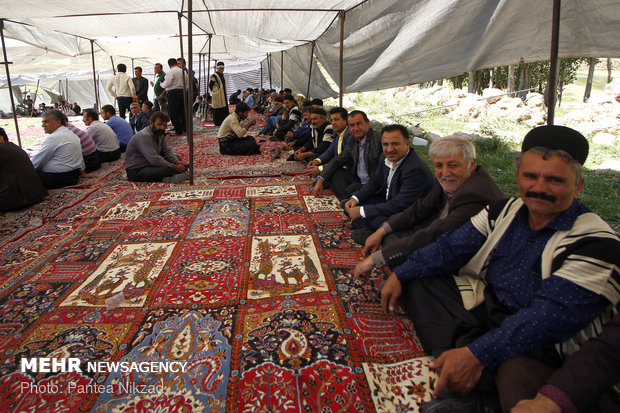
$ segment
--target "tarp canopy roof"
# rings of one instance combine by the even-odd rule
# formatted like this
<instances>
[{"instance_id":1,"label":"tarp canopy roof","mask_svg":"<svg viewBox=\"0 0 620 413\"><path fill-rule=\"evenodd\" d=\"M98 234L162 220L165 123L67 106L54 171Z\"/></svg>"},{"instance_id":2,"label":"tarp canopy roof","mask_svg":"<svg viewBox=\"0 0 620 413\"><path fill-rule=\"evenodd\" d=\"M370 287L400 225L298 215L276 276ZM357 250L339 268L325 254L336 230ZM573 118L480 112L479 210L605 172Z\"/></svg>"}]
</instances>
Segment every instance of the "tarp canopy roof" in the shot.
<instances>
[{"instance_id":1,"label":"tarp canopy roof","mask_svg":"<svg viewBox=\"0 0 620 413\"><path fill-rule=\"evenodd\" d=\"M298 0L292 3L272 0L203 0L193 3L192 23L194 59L208 52L211 34L211 58L219 60L264 60L267 54L286 51L285 55L274 54L268 67L277 76L281 57L284 63L284 86L293 85L304 93L312 61L312 96L320 97L331 96L335 93L321 74L316 62L320 62L333 79L339 79L340 71L339 61L341 29L344 35L344 92L389 88L447 77L482 68L549 59L553 1L527 0L314 0ZM5 19L5 36L70 56L90 54L92 38L95 51L118 57L141 59L152 63L179 55L179 26L186 36L188 23L187 0L162 0L155 2L84 0L45 2L38 0L3 1L0 10ZM562 0L559 51L560 57L620 57L620 4L618 0ZM316 41L312 60L310 43ZM344 27L338 16L344 11ZM187 38L184 36L184 52L187 53Z\"/></svg>"}]
</instances>

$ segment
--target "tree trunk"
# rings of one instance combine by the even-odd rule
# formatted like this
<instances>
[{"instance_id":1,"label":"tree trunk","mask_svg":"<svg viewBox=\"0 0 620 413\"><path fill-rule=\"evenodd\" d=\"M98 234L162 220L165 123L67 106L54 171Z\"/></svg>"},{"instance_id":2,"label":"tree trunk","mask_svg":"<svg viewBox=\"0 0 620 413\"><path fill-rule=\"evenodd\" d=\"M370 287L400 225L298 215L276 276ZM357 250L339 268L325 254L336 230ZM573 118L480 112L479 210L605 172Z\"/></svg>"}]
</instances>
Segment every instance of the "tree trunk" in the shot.
<instances>
[{"instance_id":1,"label":"tree trunk","mask_svg":"<svg viewBox=\"0 0 620 413\"><path fill-rule=\"evenodd\" d=\"M583 100L584 103L588 101L590 97L594 73L594 71L596 63L596 59L594 58L590 58L589 61L589 70L587 79L586 84Z\"/></svg>"},{"instance_id":2,"label":"tree trunk","mask_svg":"<svg viewBox=\"0 0 620 413\"><path fill-rule=\"evenodd\" d=\"M474 93L475 90L474 71L470 71L469 73L468 71L468 93Z\"/></svg>"},{"instance_id":3,"label":"tree trunk","mask_svg":"<svg viewBox=\"0 0 620 413\"><path fill-rule=\"evenodd\" d=\"M607 83L611 83L612 79L612 60L613 59L609 58L607 60L607 70L608 74L607 79Z\"/></svg>"},{"instance_id":4,"label":"tree trunk","mask_svg":"<svg viewBox=\"0 0 620 413\"><path fill-rule=\"evenodd\" d=\"M515 91L514 78L514 65L509 65L508 68L508 73L507 86L508 92L512 92Z\"/></svg>"},{"instance_id":5,"label":"tree trunk","mask_svg":"<svg viewBox=\"0 0 620 413\"><path fill-rule=\"evenodd\" d=\"M438 86L443 86L443 79L438 79L437 82Z\"/></svg>"}]
</instances>

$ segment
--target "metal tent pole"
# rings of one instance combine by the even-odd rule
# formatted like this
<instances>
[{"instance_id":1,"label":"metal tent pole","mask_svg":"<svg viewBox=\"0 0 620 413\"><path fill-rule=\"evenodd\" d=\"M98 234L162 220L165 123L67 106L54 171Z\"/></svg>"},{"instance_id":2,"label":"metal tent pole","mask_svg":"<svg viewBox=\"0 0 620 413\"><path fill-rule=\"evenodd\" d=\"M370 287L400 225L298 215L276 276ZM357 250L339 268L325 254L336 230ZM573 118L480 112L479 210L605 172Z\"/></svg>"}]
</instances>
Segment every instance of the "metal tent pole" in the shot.
<instances>
[{"instance_id":1,"label":"metal tent pole","mask_svg":"<svg viewBox=\"0 0 620 413\"><path fill-rule=\"evenodd\" d=\"M212 34L208 34L209 38L208 40L209 44L208 51L208 56L207 63L205 64L207 71L207 78L206 76L207 82L207 91L210 94L208 85L210 81L210 70L211 54L211 50Z\"/></svg>"},{"instance_id":2,"label":"metal tent pole","mask_svg":"<svg viewBox=\"0 0 620 413\"><path fill-rule=\"evenodd\" d=\"M16 112L10 75L9 66L9 62L7 56L4 35L4 19L0 19L0 35L2 43L4 62L7 79L11 104L16 131L16 133L18 140L18 144L21 149L22 146L18 121Z\"/></svg>"},{"instance_id":3,"label":"metal tent pole","mask_svg":"<svg viewBox=\"0 0 620 413\"><path fill-rule=\"evenodd\" d=\"M96 71L94 53L94 40L92 39L90 40L91 46L91 51L93 75L94 88L95 98L95 103L97 108L99 108L99 104L98 87L97 82Z\"/></svg>"},{"instance_id":4,"label":"metal tent pole","mask_svg":"<svg viewBox=\"0 0 620 413\"><path fill-rule=\"evenodd\" d=\"M283 72L283 51L281 51L281 65L280 82L281 80L280 89L282 90L284 89Z\"/></svg>"},{"instance_id":5,"label":"metal tent pole","mask_svg":"<svg viewBox=\"0 0 620 413\"><path fill-rule=\"evenodd\" d=\"M187 105L186 119L187 137L189 148L189 159L190 181L190 185L194 185L194 152L193 129L193 77L192 73L193 69L193 46L192 35L193 31L192 16L193 18L192 9L192 0L188 0L188 65L187 63L189 82L191 86L188 90L186 99Z\"/></svg>"},{"instance_id":6,"label":"metal tent pole","mask_svg":"<svg viewBox=\"0 0 620 413\"><path fill-rule=\"evenodd\" d=\"M313 41L310 56L309 72L307 88L306 99L309 99L310 95L311 76L312 72L313 62L313 56L315 45L315 41Z\"/></svg>"},{"instance_id":7,"label":"metal tent pole","mask_svg":"<svg viewBox=\"0 0 620 413\"><path fill-rule=\"evenodd\" d=\"M269 79L269 83L270 89L273 89L272 81L271 66L271 54L269 53L267 53L267 63Z\"/></svg>"},{"instance_id":8,"label":"metal tent pole","mask_svg":"<svg viewBox=\"0 0 620 413\"><path fill-rule=\"evenodd\" d=\"M339 106L341 106L342 108L343 102L344 89L343 84L343 69L344 71L343 65L344 47L343 42L344 44L344 29L345 15L345 11L341 11L339 14L341 26L340 24L340 40L339 63Z\"/></svg>"},{"instance_id":9,"label":"metal tent pole","mask_svg":"<svg viewBox=\"0 0 620 413\"><path fill-rule=\"evenodd\" d=\"M551 42L550 65L549 78L547 88L548 104L547 125L554 125L554 118L556 99L556 90L559 67L558 63L559 41L559 32L560 18L561 0L553 0L553 7L552 32Z\"/></svg>"}]
</instances>

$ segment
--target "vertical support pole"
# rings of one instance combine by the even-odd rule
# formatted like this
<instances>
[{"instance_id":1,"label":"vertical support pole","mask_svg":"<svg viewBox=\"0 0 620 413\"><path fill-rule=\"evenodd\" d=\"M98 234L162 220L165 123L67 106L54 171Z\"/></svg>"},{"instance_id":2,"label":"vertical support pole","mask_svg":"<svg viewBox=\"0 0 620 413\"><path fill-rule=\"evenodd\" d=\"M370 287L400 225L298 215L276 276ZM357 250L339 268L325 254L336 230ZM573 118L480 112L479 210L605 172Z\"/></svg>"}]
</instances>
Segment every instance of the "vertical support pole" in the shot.
<instances>
[{"instance_id":1,"label":"vertical support pole","mask_svg":"<svg viewBox=\"0 0 620 413\"><path fill-rule=\"evenodd\" d=\"M556 101L556 90L558 73L559 67L558 62L559 40L560 11L561 7L561 0L553 0L553 7L552 32L551 41L550 64L550 70L547 88L548 104L547 125L554 125L554 117Z\"/></svg>"},{"instance_id":2,"label":"vertical support pole","mask_svg":"<svg viewBox=\"0 0 620 413\"><path fill-rule=\"evenodd\" d=\"M207 61L205 65L207 69L206 81L207 83L207 91L208 91L210 80L210 69L211 55L212 35L213 34L208 34L209 38L208 40L209 44L208 51L208 57Z\"/></svg>"},{"instance_id":3,"label":"vertical support pole","mask_svg":"<svg viewBox=\"0 0 620 413\"><path fill-rule=\"evenodd\" d=\"M192 71L193 73L193 26L192 21L193 17L192 0L188 0L188 54L187 73L189 78L188 80L189 86L186 99L187 105L186 119L187 137L189 149L189 159L190 185L194 185L194 152L193 129L193 84L194 84Z\"/></svg>"},{"instance_id":4,"label":"vertical support pole","mask_svg":"<svg viewBox=\"0 0 620 413\"><path fill-rule=\"evenodd\" d=\"M311 79L312 69L314 60L313 57L315 45L315 41L313 41L310 55L309 70L308 81L307 88L306 99L309 99L310 95L310 91Z\"/></svg>"},{"instance_id":5,"label":"vertical support pole","mask_svg":"<svg viewBox=\"0 0 620 413\"><path fill-rule=\"evenodd\" d=\"M344 47L343 42L344 44L344 29L345 15L345 11L340 11L339 16L341 25L340 26L340 42L339 65L339 107L343 105L344 88L343 83L343 72L344 68L343 65Z\"/></svg>"},{"instance_id":6,"label":"vertical support pole","mask_svg":"<svg viewBox=\"0 0 620 413\"><path fill-rule=\"evenodd\" d=\"M199 52L198 57L199 64L198 77L199 88L198 91L199 95L202 95L200 89L202 85L202 54L200 53Z\"/></svg>"},{"instance_id":7,"label":"vertical support pole","mask_svg":"<svg viewBox=\"0 0 620 413\"><path fill-rule=\"evenodd\" d=\"M271 64L271 55L269 52L267 55L267 64L269 79L269 85L270 89L273 89L272 83Z\"/></svg>"},{"instance_id":8,"label":"vertical support pole","mask_svg":"<svg viewBox=\"0 0 620 413\"><path fill-rule=\"evenodd\" d=\"M113 58L114 57L110 56L111 63L113 70L113 74L116 75L116 68L114 64Z\"/></svg>"},{"instance_id":9,"label":"vertical support pole","mask_svg":"<svg viewBox=\"0 0 620 413\"><path fill-rule=\"evenodd\" d=\"M260 87L262 90L263 86L263 66L261 63L260 68Z\"/></svg>"},{"instance_id":10,"label":"vertical support pole","mask_svg":"<svg viewBox=\"0 0 620 413\"><path fill-rule=\"evenodd\" d=\"M280 89L282 90L284 89L283 72L283 51L281 51L281 65L280 82L281 80Z\"/></svg>"},{"instance_id":11,"label":"vertical support pole","mask_svg":"<svg viewBox=\"0 0 620 413\"><path fill-rule=\"evenodd\" d=\"M9 91L9 93L15 126L16 130L16 134L18 139L18 144L20 148L22 147L18 121L16 112L10 75L9 66L6 49L4 35L4 19L0 19L0 35L2 43L4 61L5 69Z\"/></svg>"},{"instance_id":12,"label":"vertical support pole","mask_svg":"<svg viewBox=\"0 0 620 413\"><path fill-rule=\"evenodd\" d=\"M134 60L134 58L131 58L132 66L132 75L135 71Z\"/></svg>"},{"instance_id":13,"label":"vertical support pole","mask_svg":"<svg viewBox=\"0 0 620 413\"><path fill-rule=\"evenodd\" d=\"M185 119L187 119L188 110L190 109L187 104L188 98L187 99L188 93L188 86L190 82L188 82L186 71L182 68L183 95L183 99ZM184 59L183 47L183 43L182 41L183 37L182 30L182 12L179 12L178 15L179 30L180 48L180 58ZM189 129L190 125L186 123L186 129ZM188 69L187 61L185 59L186 65L185 69ZM191 170L190 172L190 180L191 178ZM187 137L189 138L189 134Z\"/></svg>"},{"instance_id":14,"label":"vertical support pole","mask_svg":"<svg viewBox=\"0 0 620 413\"><path fill-rule=\"evenodd\" d=\"M99 107L99 101L98 86L97 82L96 71L94 53L94 40L92 39L90 40L91 46L91 56L93 75L94 88L95 98L95 104L98 109Z\"/></svg>"}]
</instances>

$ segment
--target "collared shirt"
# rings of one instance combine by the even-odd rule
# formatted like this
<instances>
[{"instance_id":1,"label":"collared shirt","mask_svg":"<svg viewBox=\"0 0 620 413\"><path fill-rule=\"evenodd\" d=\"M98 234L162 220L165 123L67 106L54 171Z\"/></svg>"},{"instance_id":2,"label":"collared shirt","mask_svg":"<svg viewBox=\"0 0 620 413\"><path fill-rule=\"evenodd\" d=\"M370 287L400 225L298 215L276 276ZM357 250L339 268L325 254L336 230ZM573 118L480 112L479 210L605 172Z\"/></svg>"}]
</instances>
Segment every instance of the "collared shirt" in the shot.
<instances>
[{"instance_id":1,"label":"collared shirt","mask_svg":"<svg viewBox=\"0 0 620 413\"><path fill-rule=\"evenodd\" d=\"M384 159L384 163L389 169L387 180L386 200L387 200L389 196L390 188L391 181L396 171L410 151L408 150L407 154L400 159L400 160L395 163L390 162L387 158ZM360 215L365 218L366 216L363 205L360 209ZM351 196L356 200L359 204L359 199L355 196Z\"/></svg>"},{"instance_id":2,"label":"collared shirt","mask_svg":"<svg viewBox=\"0 0 620 413\"><path fill-rule=\"evenodd\" d=\"M91 136L87 132L80 129L76 127L69 122L66 126L69 130L76 134L80 140L82 149L82 155L87 156L95 152L97 148L95 143Z\"/></svg>"},{"instance_id":3,"label":"collared shirt","mask_svg":"<svg viewBox=\"0 0 620 413\"><path fill-rule=\"evenodd\" d=\"M222 138L232 134L236 135L238 137L242 137L246 135L247 129L242 127L240 123L241 120L236 112L233 112L225 118L220 127L218 131L218 138Z\"/></svg>"},{"instance_id":4,"label":"collared shirt","mask_svg":"<svg viewBox=\"0 0 620 413\"><path fill-rule=\"evenodd\" d=\"M176 89L183 89L183 70L177 66L173 66L166 75L164 81L160 82L160 86L164 88L168 91ZM186 80L186 85L189 80L187 74L185 74Z\"/></svg>"},{"instance_id":5,"label":"collared shirt","mask_svg":"<svg viewBox=\"0 0 620 413\"><path fill-rule=\"evenodd\" d=\"M254 106L254 100L251 94L247 96L244 101L250 108L253 108Z\"/></svg>"},{"instance_id":6,"label":"collared shirt","mask_svg":"<svg viewBox=\"0 0 620 413\"><path fill-rule=\"evenodd\" d=\"M130 124L134 133L134 134L140 131L150 124L150 117L146 112L142 111L140 111L137 115L132 117L130 121Z\"/></svg>"},{"instance_id":7,"label":"collared shirt","mask_svg":"<svg viewBox=\"0 0 620 413\"><path fill-rule=\"evenodd\" d=\"M108 85L107 89L111 95L115 98L119 96L124 97L134 97L136 96L134 83L130 77L126 73L122 72L118 72Z\"/></svg>"},{"instance_id":8,"label":"collared shirt","mask_svg":"<svg viewBox=\"0 0 620 413\"><path fill-rule=\"evenodd\" d=\"M157 137L153 134L152 129L148 127L139 132L132 138L127 147L125 159L125 163L126 169L130 169L141 168L149 166L166 166L171 167L180 159L166 144L165 136Z\"/></svg>"},{"instance_id":9,"label":"collared shirt","mask_svg":"<svg viewBox=\"0 0 620 413\"><path fill-rule=\"evenodd\" d=\"M104 123L97 120L93 120L86 130L93 139L96 144L98 151L103 152L109 152L117 150L119 147L119 142L117 137L114 131L111 127Z\"/></svg>"},{"instance_id":10,"label":"collared shirt","mask_svg":"<svg viewBox=\"0 0 620 413\"><path fill-rule=\"evenodd\" d=\"M44 140L39 151L32 158L33 166L38 170L49 173L58 173L69 172L78 169L84 169L84 164L80 140L77 135L64 126L60 126Z\"/></svg>"},{"instance_id":11,"label":"collared shirt","mask_svg":"<svg viewBox=\"0 0 620 413\"><path fill-rule=\"evenodd\" d=\"M575 200L570 207L559 215L543 228L535 231L529 227L527 206L523 205L491 253L488 267L489 281L499 302L516 312L504 320L500 327L493 329L468 345L473 354L489 369L493 369L502 361L510 357L520 349L535 349L547 344L543 339L550 339L559 342L567 339L567 332L580 330L605 308L606 299L560 276L552 276L542 281L541 274L541 254L547 243L556 232L570 229L580 215L590 210ZM412 253L404 264L396 268L395 272L401 283L411 279L452 273L466 263L484 244L486 238L469 222L455 230L440 236L436 242ZM550 314L568 314L559 320Z\"/></svg>"},{"instance_id":12,"label":"collared shirt","mask_svg":"<svg viewBox=\"0 0 620 413\"><path fill-rule=\"evenodd\" d=\"M113 129L117 137L119 142L127 145L133 135L133 131L130 124L128 122L116 115L112 115L106 122L107 125Z\"/></svg>"},{"instance_id":13,"label":"collared shirt","mask_svg":"<svg viewBox=\"0 0 620 413\"><path fill-rule=\"evenodd\" d=\"M367 140L366 135L362 140L362 141L358 143L359 147L359 152L357 168L357 175L360 179L361 183L364 184L368 182L369 178L365 161L365 144Z\"/></svg>"}]
</instances>

